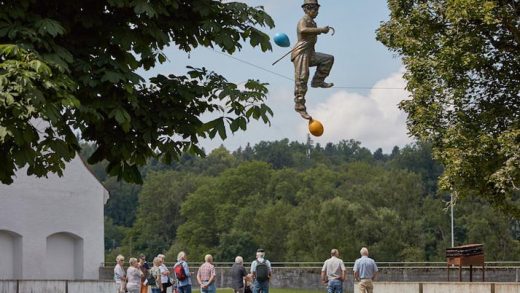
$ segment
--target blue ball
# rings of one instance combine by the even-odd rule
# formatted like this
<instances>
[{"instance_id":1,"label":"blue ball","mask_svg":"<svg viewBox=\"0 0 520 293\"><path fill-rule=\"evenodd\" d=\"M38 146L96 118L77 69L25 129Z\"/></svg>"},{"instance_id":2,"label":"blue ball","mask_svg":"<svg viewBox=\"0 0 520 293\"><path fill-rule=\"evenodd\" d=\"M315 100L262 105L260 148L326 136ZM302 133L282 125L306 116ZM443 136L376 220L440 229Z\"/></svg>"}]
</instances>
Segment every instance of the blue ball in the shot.
<instances>
[{"instance_id":1,"label":"blue ball","mask_svg":"<svg viewBox=\"0 0 520 293\"><path fill-rule=\"evenodd\" d=\"M290 45L290 41L287 35L283 33L276 33L274 37L274 41L278 46L283 47L289 47Z\"/></svg>"}]
</instances>

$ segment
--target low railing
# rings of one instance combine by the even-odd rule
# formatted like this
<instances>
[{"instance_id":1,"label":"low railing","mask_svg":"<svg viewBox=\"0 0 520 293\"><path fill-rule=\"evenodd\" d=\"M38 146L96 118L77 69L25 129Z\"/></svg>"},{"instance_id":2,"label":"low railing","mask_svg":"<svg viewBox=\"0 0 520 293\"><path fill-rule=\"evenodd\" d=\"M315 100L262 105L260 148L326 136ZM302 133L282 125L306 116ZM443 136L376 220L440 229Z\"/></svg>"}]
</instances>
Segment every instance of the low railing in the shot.
<instances>
[{"instance_id":1,"label":"low railing","mask_svg":"<svg viewBox=\"0 0 520 293\"><path fill-rule=\"evenodd\" d=\"M520 292L520 283L512 283L476 282L472 283L464 282L392 282L378 281L374 283L374 293L429 293L446 292L469 293L501 293ZM71 281L49 280L0 280L0 292L5 293L25 293L29 292L38 293L45 293L49 292L58 293L68 293L72 292L77 293L111 293L115 292L115 286L113 281ZM358 284L351 284L345 287L345 292L349 293L354 292ZM324 287L309 289L308 287L307 292L324 292ZM299 291L282 290L270 289L274 292L279 292L290 293ZM224 292L231 292L231 290L227 290Z\"/></svg>"},{"instance_id":2,"label":"low railing","mask_svg":"<svg viewBox=\"0 0 520 293\"><path fill-rule=\"evenodd\" d=\"M446 262L377 262L378 268L390 268L394 269L405 268L418 268L422 269L435 268L446 268L447 264ZM324 262L276 262L272 261L271 263L272 267L279 268L304 268L311 269L322 268ZM485 268L520 268L520 261L485 261ZM227 268L232 266L234 262L214 262L215 267L220 268ZM203 262L189 262L190 266L194 268L199 267ZM101 267L114 267L115 264L109 263L102 263ZM346 267L353 267L354 262L344 262ZM168 267L172 267L176 263L172 262L167 262L165 263ZM252 262L244 262L244 266L249 267Z\"/></svg>"}]
</instances>

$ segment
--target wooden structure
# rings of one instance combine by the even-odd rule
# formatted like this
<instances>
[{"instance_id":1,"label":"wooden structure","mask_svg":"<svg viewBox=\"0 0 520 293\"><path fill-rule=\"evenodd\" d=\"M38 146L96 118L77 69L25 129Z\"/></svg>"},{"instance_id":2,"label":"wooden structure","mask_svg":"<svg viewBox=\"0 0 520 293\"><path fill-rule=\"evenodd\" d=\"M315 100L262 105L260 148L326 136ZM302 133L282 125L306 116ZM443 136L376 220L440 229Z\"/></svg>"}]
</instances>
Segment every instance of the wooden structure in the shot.
<instances>
[{"instance_id":1,"label":"wooden structure","mask_svg":"<svg viewBox=\"0 0 520 293\"><path fill-rule=\"evenodd\" d=\"M470 282L474 281L473 280L473 274L472 272L473 266L482 266L482 282L486 281L485 280L485 272L484 253L482 244L470 244L461 246L449 248L446 249L446 253L448 270L448 282L450 279L450 266L459 266L459 282L462 281L462 266L470 266Z\"/></svg>"}]
</instances>

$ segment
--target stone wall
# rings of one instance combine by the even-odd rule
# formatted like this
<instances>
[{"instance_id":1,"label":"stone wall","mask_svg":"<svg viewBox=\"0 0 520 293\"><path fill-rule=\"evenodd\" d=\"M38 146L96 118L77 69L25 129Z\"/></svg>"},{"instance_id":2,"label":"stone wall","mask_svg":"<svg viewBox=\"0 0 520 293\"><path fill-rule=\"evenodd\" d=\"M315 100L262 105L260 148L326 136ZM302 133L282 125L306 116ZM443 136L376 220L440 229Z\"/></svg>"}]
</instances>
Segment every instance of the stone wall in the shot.
<instances>
[{"instance_id":1,"label":"stone wall","mask_svg":"<svg viewBox=\"0 0 520 293\"><path fill-rule=\"evenodd\" d=\"M520 292L520 283L490 283L474 282L472 283L466 282L390 282L379 281L374 283L374 293L516 293ZM115 292L115 287L113 281L52 281L38 280L34 281L24 280L14 281L0 280L0 292L5 293L67 293L71 292L78 293L111 293ZM353 286L344 290L349 293L353 292ZM321 288L318 292L325 292L324 288ZM193 292L197 292L196 288Z\"/></svg>"}]
</instances>

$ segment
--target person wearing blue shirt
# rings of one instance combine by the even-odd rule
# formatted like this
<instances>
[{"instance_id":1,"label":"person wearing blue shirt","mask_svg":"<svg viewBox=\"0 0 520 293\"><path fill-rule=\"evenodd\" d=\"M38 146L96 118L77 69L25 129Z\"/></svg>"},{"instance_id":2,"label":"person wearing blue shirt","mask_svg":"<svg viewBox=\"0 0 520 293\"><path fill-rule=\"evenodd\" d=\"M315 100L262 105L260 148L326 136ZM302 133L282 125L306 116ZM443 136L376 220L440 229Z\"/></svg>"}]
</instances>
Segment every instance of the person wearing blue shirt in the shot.
<instances>
[{"instance_id":1,"label":"person wearing blue shirt","mask_svg":"<svg viewBox=\"0 0 520 293\"><path fill-rule=\"evenodd\" d=\"M253 277L254 281L253 286L253 293L259 293L260 291L263 293L269 293L269 281L271 277L272 273L271 263L265 257L265 253L263 249L258 249L256 255L256 260L253 261L251 265L251 273Z\"/></svg>"},{"instance_id":2,"label":"person wearing blue shirt","mask_svg":"<svg viewBox=\"0 0 520 293\"><path fill-rule=\"evenodd\" d=\"M376 264L374 260L368 257L369 253L368 252L368 248L364 247L360 249L361 258L356 260L353 268L354 274L354 279L359 282L359 289L361 293L373 293L373 282L377 275L378 269Z\"/></svg>"},{"instance_id":3,"label":"person wearing blue shirt","mask_svg":"<svg viewBox=\"0 0 520 293\"><path fill-rule=\"evenodd\" d=\"M179 280L177 277L177 288L179 293L192 293L192 283L191 276L189 268L187 261L187 257L186 252L182 251L178 253L177 262L174 267L178 266L182 266L184 270L184 273L186 277L184 280Z\"/></svg>"}]
</instances>

